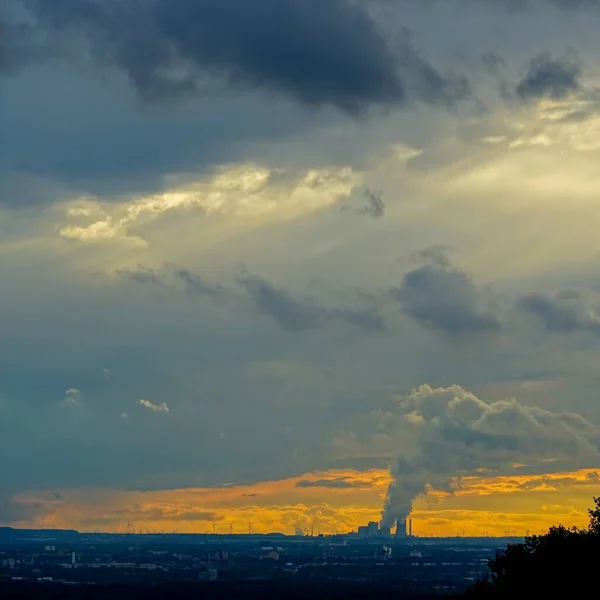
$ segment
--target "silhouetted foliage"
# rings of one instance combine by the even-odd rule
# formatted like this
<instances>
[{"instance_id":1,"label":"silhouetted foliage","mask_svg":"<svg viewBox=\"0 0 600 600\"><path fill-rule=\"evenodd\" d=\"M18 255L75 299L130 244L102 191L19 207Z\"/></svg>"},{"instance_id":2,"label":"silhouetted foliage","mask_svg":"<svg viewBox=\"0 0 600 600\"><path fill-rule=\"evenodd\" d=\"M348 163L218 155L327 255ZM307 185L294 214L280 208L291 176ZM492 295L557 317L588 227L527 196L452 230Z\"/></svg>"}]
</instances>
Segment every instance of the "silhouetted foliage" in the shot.
<instances>
[{"instance_id":1,"label":"silhouetted foliage","mask_svg":"<svg viewBox=\"0 0 600 600\"><path fill-rule=\"evenodd\" d=\"M594 498L595 507L589 510L590 521L587 529L569 528L560 525L550 528L547 534L527 537L524 543L512 544L489 561L489 575L487 579L479 582L469 590L466 597L481 598L541 597L547 596L560 597L567 594L571 597L587 597L594 588L593 577L600 564L600 498Z\"/></svg>"}]
</instances>

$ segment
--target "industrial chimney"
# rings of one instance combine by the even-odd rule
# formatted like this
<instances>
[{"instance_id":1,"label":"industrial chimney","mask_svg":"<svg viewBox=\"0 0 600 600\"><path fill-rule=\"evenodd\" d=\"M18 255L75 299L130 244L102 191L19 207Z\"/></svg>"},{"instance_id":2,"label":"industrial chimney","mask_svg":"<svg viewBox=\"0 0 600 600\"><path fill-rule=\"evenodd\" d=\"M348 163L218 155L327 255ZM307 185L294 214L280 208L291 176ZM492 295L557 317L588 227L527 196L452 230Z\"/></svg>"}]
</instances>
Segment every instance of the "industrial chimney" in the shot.
<instances>
[{"instance_id":1,"label":"industrial chimney","mask_svg":"<svg viewBox=\"0 0 600 600\"><path fill-rule=\"evenodd\" d=\"M412 537L413 533L412 522L412 518L407 522L409 523L408 532L408 536L411 537Z\"/></svg>"}]
</instances>

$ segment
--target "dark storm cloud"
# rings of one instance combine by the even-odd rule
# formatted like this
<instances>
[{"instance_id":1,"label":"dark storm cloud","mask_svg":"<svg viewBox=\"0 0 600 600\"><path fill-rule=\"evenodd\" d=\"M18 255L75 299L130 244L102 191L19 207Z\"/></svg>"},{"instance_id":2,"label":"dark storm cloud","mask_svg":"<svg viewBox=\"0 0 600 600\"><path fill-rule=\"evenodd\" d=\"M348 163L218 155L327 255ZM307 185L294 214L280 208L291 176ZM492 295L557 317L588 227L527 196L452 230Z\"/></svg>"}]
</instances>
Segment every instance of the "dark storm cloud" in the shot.
<instances>
[{"instance_id":1,"label":"dark storm cloud","mask_svg":"<svg viewBox=\"0 0 600 600\"><path fill-rule=\"evenodd\" d=\"M451 335L474 333L499 330L501 326L496 316L481 309L480 293L470 277L452 265L442 251L438 248L426 250L421 256L429 260L427 264L406 274L400 287L392 292L401 305L405 313L422 325Z\"/></svg>"},{"instance_id":2,"label":"dark storm cloud","mask_svg":"<svg viewBox=\"0 0 600 600\"><path fill-rule=\"evenodd\" d=\"M548 98L556 100L564 98L581 89L580 79L581 75L581 67L575 60L567 58L553 58L549 53L544 53L530 60L527 72L523 78L516 86L516 95L523 100L534 100L544 98Z\"/></svg>"},{"instance_id":3,"label":"dark storm cloud","mask_svg":"<svg viewBox=\"0 0 600 600\"><path fill-rule=\"evenodd\" d=\"M119 0L31 0L30 5L46 23L60 30L72 29L86 32L96 58L112 62L122 69L145 97L153 98L198 91L202 84L201 70L221 76L230 84L246 84L252 87L282 91L310 105L332 104L349 111L357 111L372 103L392 104L404 100L404 90L395 69L394 61L382 36L364 8L343 0L330 0L324 3L317 0L261 0L257 2L242 0L152 0L134 5ZM174 75L175 66L187 66L183 76Z\"/></svg>"},{"instance_id":4,"label":"dark storm cloud","mask_svg":"<svg viewBox=\"0 0 600 600\"><path fill-rule=\"evenodd\" d=\"M258 311L271 317L282 328L289 331L302 331L321 328L333 322L344 322L369 331L380 331L384 329L383 318L373 306L361 309L341 308L332 308L320 306L308 298L297 298L293 296L286 290L273 284L261 276L248 273L244 271L235 279L253 301Z\"/></svg>"},{"instance_id":5,"label":"dark storm cloud","mask_svg":"<svg viewBox=\"0 0 600 600\"><path fill-rule=\"evenodd\" d=\"M336 478L332 479L323 479L314 481L306 480L302 480L296 483L295 487L304 488L318 488L341 489L353 489L370 487L370 484L365 482L354 482L345 478Z\"/></svg>"},{"instance_id":6,"label":"dark storm cloud","mask_svg":"<svg viewBox=\"0 0 600 600\"><path fill-rule=\"evenodd\" d=\"M93 58L119 67L145 98L152 100L204 91L207 85L207 75L215 76L225 85L281 92L310 106L332 105L354 115L374 105L391 106L405 102L407 82L417 97L430 104L450 104L470 93L468 84L464 78L446 78L415 52L407 41L392 47L369 12L367 4L343 0L256 0L149 0L143 3L129 3L122 0L26 0L42 27L51 28L63 36L67 32L86 35Z\"/></svg>"},{"instance_id":7,"label":"dark storm cloud","mask_svg":"<svg viewBox=\"0 0 600 600\"><path fill-rule=\"evenodd\" d=\"M523 310L536 316L548 332L565 333L580 331L586 331L600 334L600 298L597 294L573 290L561 290L550 293L533 293L518 299L518 306Z\"/></svg>"}]
</instances>

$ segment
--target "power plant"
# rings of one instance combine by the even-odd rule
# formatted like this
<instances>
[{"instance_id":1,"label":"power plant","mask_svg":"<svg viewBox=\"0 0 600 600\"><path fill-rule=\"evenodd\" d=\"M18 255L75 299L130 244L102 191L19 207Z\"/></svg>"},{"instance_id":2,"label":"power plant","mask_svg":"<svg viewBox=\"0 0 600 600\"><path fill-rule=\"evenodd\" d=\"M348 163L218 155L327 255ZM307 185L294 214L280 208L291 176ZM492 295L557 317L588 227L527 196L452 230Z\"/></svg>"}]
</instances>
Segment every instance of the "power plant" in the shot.
<instances>
[{"instance_id":1,"label":"power plant","mask_svg":"<svg viewBox=\"0 0 600 600\"><path fill-rule=\"evenodd\" d=\"M387 539L402 540L413 537L413 526L412 519L406 520L398 520L393 534L390 527L387 527L374 521L369 522L367 525L359 526L356 534L361 537L370 538L378 537Z\"/></svg>"}]
</instances>

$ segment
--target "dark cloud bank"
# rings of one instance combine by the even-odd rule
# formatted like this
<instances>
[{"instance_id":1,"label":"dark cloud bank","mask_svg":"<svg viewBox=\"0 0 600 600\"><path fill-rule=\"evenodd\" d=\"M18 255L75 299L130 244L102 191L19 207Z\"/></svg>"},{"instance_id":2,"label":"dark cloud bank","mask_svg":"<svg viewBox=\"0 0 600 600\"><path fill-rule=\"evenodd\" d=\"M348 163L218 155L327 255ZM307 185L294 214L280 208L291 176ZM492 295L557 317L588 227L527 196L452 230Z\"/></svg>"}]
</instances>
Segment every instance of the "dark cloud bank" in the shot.
<instances>
[{"instance_id":1,"label":"dark cloud bank","mask_svg":"<svg viewBox=\"0 0 600 600\"><path fill-rule=\"evenodd\" d=\"M427 103L448 105L470 93L465 79L446 78L414 51L407 40L392 45L369 12L367 4L341 0L191 0L149 0L145 2L130 2L123 0L23 0L30 14L23 18L24 11L4 10L9 35L5 44L5 64L20 65L30 60L40 60L44 53L33 50L44 44L48 32L84 40L92 59L121 69L144 98L154 100L201 92L218 81L229 87L243 87L278 92L313 107L331 105L351 114L357 114L372 106L390 107L404 103L410 95L406 88ZM29 49L17 41L27 35L30 41Z\"/></svg>"}]
</instances>

